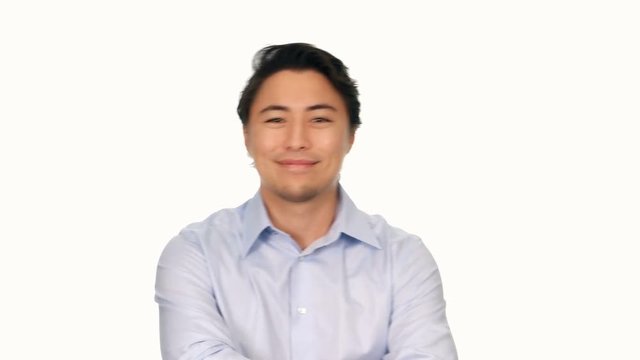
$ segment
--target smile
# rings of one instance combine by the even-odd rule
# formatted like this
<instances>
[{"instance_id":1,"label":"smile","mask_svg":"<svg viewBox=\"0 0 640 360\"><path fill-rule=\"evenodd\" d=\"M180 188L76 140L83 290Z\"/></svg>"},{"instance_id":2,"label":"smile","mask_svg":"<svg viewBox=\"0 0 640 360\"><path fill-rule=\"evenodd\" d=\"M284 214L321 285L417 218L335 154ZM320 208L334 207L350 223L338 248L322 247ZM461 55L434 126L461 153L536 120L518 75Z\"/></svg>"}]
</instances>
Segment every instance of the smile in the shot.
<instances>
[{"instance_id":1,"label":"smile","mask_svg":"<svg viewBox=\"0 0 640 360\"><path fill-rule=\"evenodd\" d=\"M276 161L279 165L289 170L294 171L302 171L310 169L320 161L301 159L283 159L285 160Z\"/></svg>"}]
</instances>

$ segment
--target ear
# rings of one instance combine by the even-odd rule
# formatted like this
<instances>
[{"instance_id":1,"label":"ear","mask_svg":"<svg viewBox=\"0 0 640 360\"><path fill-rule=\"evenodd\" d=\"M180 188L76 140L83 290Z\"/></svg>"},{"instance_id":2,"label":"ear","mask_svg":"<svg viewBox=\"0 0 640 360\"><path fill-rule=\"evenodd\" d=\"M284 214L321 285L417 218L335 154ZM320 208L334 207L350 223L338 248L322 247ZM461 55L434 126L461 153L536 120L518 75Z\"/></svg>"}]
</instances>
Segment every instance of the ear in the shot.
<instances>
[{"instance_id":1,"label":"ear","mask_svg":"<svg viewBox=\"0 0 640 360\"><path fill-rule=\"evenodd\" d=\"M244 140L245 148L250 157L252 157L252 155L249 149L249 145L248 147L249 141L249 133L248 126L243 125L243 136Z\"/></svg>"},{"instance_id":2,"label":"ear","mask_svg":"<svg viewBox=\"0 0 640 360\"><path fill-rule=\"evenodd\" d=\"M347 153L349 153L353 145L355 140L355 136L356 130L354 129L349 131L349 138L348 140L349 144L348 148Z\"/></svg>"}]
</instances>

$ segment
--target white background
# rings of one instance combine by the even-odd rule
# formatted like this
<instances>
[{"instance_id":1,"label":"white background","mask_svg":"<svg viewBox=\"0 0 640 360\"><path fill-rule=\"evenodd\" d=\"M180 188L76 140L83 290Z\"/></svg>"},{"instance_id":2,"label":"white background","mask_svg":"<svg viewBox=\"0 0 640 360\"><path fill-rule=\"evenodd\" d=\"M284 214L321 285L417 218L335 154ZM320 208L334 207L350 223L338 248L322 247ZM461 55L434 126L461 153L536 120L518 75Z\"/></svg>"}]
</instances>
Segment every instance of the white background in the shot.
<instances>
[{"instance_id":1,"label":"white background","mask_svg":"<svg viewBox=\"0 0 640 360\"><path fill-rule=\"evenodd\" d=\"M254 52L265 45L296 41L310 42L341 57L360 84L363 124L343 171L343 185L363 211L383 214L389 222L421 236L436 258L442 272L450 322L461 359L640 359L640 271L638 243L640 239L640 14L636 1L564 1L298 2L128 1L3 1L0 7L0 308L0 359L159 359L157 309L153 299L156 261L165 243L185 225L202 219L217 209L236 206L254 194L259 182L243 147L240 122L235 113L239 93L251 72L250 62Z\"/></svg>"}]
</instances>

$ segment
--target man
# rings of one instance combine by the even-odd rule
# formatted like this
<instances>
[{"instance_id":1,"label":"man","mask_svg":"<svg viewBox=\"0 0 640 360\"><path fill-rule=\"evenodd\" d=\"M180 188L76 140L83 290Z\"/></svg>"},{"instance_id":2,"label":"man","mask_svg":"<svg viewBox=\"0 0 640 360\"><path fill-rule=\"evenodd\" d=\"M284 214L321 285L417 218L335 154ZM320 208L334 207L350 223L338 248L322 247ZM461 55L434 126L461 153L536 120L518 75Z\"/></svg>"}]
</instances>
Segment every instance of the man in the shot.
<instances>
[{"instance_id":1,"label":"man","mask_svg":"<svg viewBox=\"0 0 640 360\"><path fill-rule=\"evenodd\" d=\"M356 130L360 122L358 92L343 63L332 55L311 45L295 43L268 47L258 52L254 61L254 72L243 92L237 110L243 126L246 149L253 159L261 181L258 193L241 207L218 211L205 220L186 227L168 244L159 261L155 295L160 309L161 346L164 359L292 359L423 359L454 360L457 355L447 322L439 272L433 259L419 238L389 225L379 216L370 216L358 210L338 183L343 159L353 144Z\"/></svg>"}]
</instances>

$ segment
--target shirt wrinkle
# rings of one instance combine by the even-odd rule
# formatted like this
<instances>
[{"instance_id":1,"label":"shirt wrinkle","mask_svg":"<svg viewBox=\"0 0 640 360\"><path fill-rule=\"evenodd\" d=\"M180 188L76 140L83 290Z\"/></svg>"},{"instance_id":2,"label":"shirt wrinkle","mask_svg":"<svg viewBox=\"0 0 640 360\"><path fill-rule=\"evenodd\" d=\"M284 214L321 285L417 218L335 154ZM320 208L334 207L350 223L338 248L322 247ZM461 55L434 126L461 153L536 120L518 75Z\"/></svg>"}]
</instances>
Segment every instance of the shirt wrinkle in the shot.
<instances>
[{"instance_id":1,"label":"shirt wrinkle","mask_svg":"<svg viewBox=\"0 0 640 360\"><path fill-rule=\"evenodd\" d=\"M434 261L419 238L387 224L382 217L369 215L357 209L344 190L339 186L339 201L335 219L327 233L302 252L292 239L272 226L259 193L237 208L220 210L201 222L189 225L166 247L159 262L156 284L156 300L160 307L161 344L164 360L195 360L204 354L200 350L215 349L207 358L316 360L369 359L393 360L402 358L458 360L446 318L440 276Z\"/></svg>"}]
</instances>

